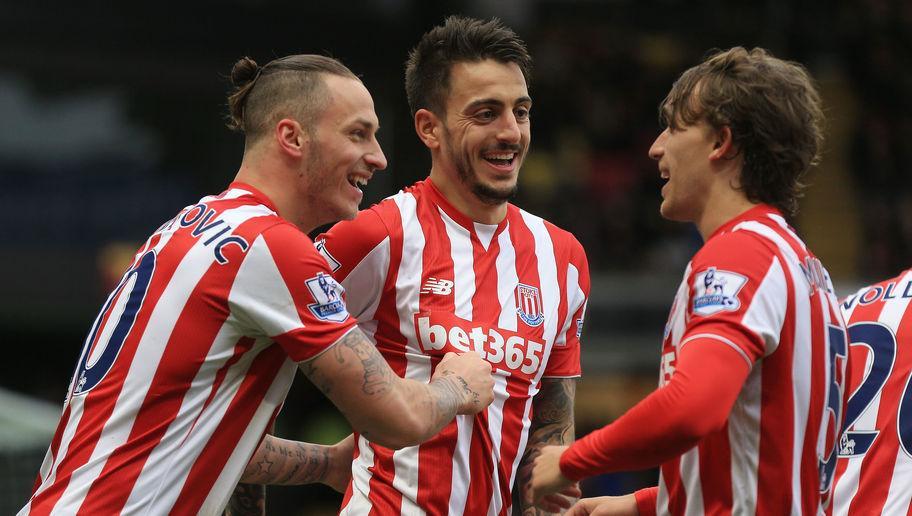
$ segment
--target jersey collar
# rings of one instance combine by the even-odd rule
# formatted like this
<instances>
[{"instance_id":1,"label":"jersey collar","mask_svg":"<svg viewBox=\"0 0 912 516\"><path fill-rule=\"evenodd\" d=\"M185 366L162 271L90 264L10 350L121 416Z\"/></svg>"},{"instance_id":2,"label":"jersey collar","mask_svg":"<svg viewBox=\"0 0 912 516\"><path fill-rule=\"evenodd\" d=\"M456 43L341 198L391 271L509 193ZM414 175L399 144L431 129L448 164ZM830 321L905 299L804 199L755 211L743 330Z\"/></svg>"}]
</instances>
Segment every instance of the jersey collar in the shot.
<instances>
[{"instance_id":1,"label":"jersey collar","mask_svg":"<svg viewBox=\"0 0 912 516\"><path fill-rule=\"evenodd\" d=\"M240 189L249 192L259 203L264 205L277 214L278 211L274 204L268 196L250 184L238 181L234 181L229 185L228 190L233 189Z\"/></svg>"},{"instance_id":2,"label":"jersey collar","mask_svg":"<svg viewBox=\"0 0 912 516\"><path fill-rule=\"evenodd\" d=\"M435 204L439 207L453 220L473 234L476 234L475 227L476 222L453 206L439 190L430 178L428 178L420 183L427 185L430 196ZM513 208L513 204L507 203L507 214L502 221L499 222L493 236L496 237L506 226Z\"/></svg>"},{"instance_id":3,"label":"jersey collar","mask_svg":"<svg viewBox=\"0 0 912 516\"><path fill-rule=\"evenodd\" d=\"M771 214L782 216L781 212L773 206L766 204L758 204L724 223L711 234L707 241L718 235L729 232L739 223L749 220L755 220L763 218Z\"/></svg>"}]
</instances>

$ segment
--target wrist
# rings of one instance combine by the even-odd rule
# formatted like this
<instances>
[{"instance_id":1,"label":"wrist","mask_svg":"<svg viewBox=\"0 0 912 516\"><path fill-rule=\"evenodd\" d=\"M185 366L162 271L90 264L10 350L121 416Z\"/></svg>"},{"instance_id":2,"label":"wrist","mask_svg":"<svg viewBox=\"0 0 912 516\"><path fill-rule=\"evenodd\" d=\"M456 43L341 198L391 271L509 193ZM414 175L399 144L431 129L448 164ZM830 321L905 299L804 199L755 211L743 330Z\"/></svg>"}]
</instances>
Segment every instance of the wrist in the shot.
<instances>
[{"instance_id":1,"label":"wrist","mask_svg":"<svg viewBox=\"0 0 912 516\"><path fill-rule=\"evenodd\" d=\"M438 399L438 407L446 408L451 407L455 414L462 414L471 411L473 400L472 393L463 377L455 373L448 372L438 376L431 381L430 385L436 392Z\"/></svg>"},{"instance_id":2,"label":"wrist","mask_svg":"<svg viewBox=\"0 0 912 516\"><path fill-rule=\"evenodd\" d=\"M574 447L578 440L567 447L562 453L558 462L558 467L560 472L563 477L574 482L577 482L587 476L576 464L577 460L575 451L578 447Z\"/></svg>"}]
</instances>

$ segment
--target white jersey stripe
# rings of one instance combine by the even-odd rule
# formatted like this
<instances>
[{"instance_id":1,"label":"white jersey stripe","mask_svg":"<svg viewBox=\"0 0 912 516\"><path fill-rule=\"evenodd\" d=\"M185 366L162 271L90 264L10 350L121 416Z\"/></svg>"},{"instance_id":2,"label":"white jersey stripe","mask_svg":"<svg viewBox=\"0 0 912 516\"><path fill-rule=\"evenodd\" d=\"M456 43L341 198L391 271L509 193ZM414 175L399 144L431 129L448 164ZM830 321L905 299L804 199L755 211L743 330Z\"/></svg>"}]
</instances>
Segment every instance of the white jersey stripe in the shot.
<instances>
[{"instance_id":1,"label":"white jersey stripe","mask_svg":"<svg viewBox=\"0 0 912 516\"><path fill-rule=\"evenodd\" d=\"M371 508L371 504L369 499L371 474L367 467L352 467L352 494L347 505L342 508L339 514L341 516L359 516L368 514ZM374 462L374 453L370 443L363 436L359 436L357 441L359 452L359 456L355 461L372 466Z\"/></svg>"},{"instance_id":2,"label":"white jersey stripe","mask_svg":"<svg viewBox=\"0 0 912 516\"><path fill-rule=\"evenodd\" d=\"M454 314L462 319L469 320L473 319L473 304L472 300L475 294L475 278L473 254L473 248L470 233L438 208L439 212L444 224L450 245L450 253L454 268L453 273L454 288L453 288L455 309Z\"/></svg>"},{"instance_id":3,"label":"white jersey stripe","mask_svg":"<svg viewBox=\"0 0 912 516\"><path fill-rule=\"evenodd\" d=\"M473 320L473 298L476 292L473 251L470 233L446 214L439 206L438 211L443 222L450 245L450 252L453 268L454 315L465 320ZM471 477L469 462L461 459L468 456L474 427L474 416L461 415L456 417L457 435L455 450L452 461L451 493L449 501L449 514L462 514L465 508Z\"/></svg>"},{"instance_id":4,"label":"white jersey stripe","mask_svg":"<svg viewBox=\"0 0 912 516\"><path fill-rule=\"evenodd\" d=\"M369 304L380 296L378 308L371 308L372 317L359 313L361 327L374 318L374 338L385 357L405 376L427 382L430 378L431 357L444 350L420 348L414 320L418 311L429 315L431 332L443 327L446 351L462 350L466 345L458 329L472 336L469 341L497 370L495 402L486 409L486 417L458 417L456 423L427 444L394 452L392 462L374 446L377 463L385 467L370 478L374 512L387 500L401 504L401 514L419 514L418 499L429 513L499 513L513 504L509 494L528 439L533 395L546 368L554 375L579 376L579 335L568 330L565 345L554 351L557 330L568 327L567 319L580 316L590 286L585 254L573 236L508 204L507 218L497 225L479 225L450 205L429 180L401 192L360 214L354 223L340 223L325 234L324 248L340 265L337 276L353 300L364 287L345 277L376 274L381 267L389 268L389 262L377 263L368 257L386 238L391 248L381 254L402 258L384 284L395 288L368 285ZM352 467L369 475L371 464L359 459ZM518 350L525 354L518 364L513 353ZM537 263L536 270L517 269ZM564 272L573 264L576 274ZM568 274L575 285L563 281ZM568 294L574 299L561 301Z\"/></svg>"},{"instance_id":5,"label":"white jersey stripe","mask_svg":"<svg viewBox=\"0 0 912 516\"><path fill-rule=\"evenodd\" d=\"M704 506L700 470L699 447L695 446L681 456L680 463L680 473L686 495L686 503L685 514L690 515L700 515L704 514Z\"/></svg>"},{"instance_id":6,"label":"white jersey stripe","mask_svg":"<svg viewBox=\"0 0 912 516\"><path fill-rule=\"evenodd\" d=\"M423 354L418 348L411 314L417 313L419 309L419 295L423 266L423 249L425 245L424 234L417 216L417 202L412 194L401 194L393 197L400 211L403 234L403 249L396 279L396 301L399 318L399 331L406 339L406 378L426 383L430 381L431 375L430 357ZM402 494L402 514L423 514L423 510L416 505L418 493L419 455L419 446L412 446L394 452L393 459L395 474L393 484ZM373 465L373 454L370 462L362 462L362 471Z\"/></svg>"},{"instance_id":7,"label":"white jersey stripe","mask_svg":"<svg viewBox=\"0 0 912 516\"><path fill-rule=\"evenodd\" d=\"M788 293L785 273L778 259L774 259L761 283L755 296L756 302L752 302L748 308L742 320L743 324L763 339L765 352L764 356L768 356L775 352L779 345L779 340L786 317L786 305L780 301L787 298Z\"/></svg>"},{"instance_id":8,"label":"white jersey stripe","mask_svg":"<svg viewBox=\"0 0 912 516\"><path fill-rule=\"evenodd\" d=\"M510 235L509 222L504 230L498 235L499 253L496 259L496 266L498 277L498 296L500 301L501 309L498 320L498 327L516 332L518 321L514 292L514 286L519 282L515 268L515 250Z\"/></svg>"},{"instance_id":9,"label":"white jersey stripe","mask_svg":"<svg viewBox=\"0 0 912 516\"><path fill-rule=\"evenodd\" d=\"M494 464L492 484L493 491L488 513L494 515L498 514L504 502L500 491L499 468L501 457L503 418L503 410L504 404L509 397L507 389L507 372L500 370L495 370L493 375L495 399L488 409L488 427L492 442L492 464Z\"/></svg>"},{"instance_id":10,"label":"white jersey stripe","mask_svg":"<svg viewBox=\"0 0 912 516\"><path fill-rule=\"evenodd\" d=\"M213 489L200 508L199 514L208 514L219 515L223 512L231 494L241 477L245 467L250 459L250 454L242 450L249 449L255 449L262 437L264 430L251 426L247 427L244 433L238 441L239 445L231 455L225 467L214 484ZM257 409L255 420L269 421L272 415L282 403L285 398L297 371L297 365L287 358L275 380L272 384L266 394L263 403ZM203 418L214 417L215 413L224 413L230 400L226 396L224 409L204 411ZM174 504L164 504L156 503L155 507L161 507L161 514L175 510ZM236 363L232 368L239 372L248 368ZM257 342L258 348L267 342ZM203 445L201 441L197 444L201 449ZM150 513L159 512L153 508ZM189 446L195 444L188 441ZM176 497L178 493L172 493ZM165 495L169 495L166 490Z\"/></svg>"},{"instance_id":11,"label":"white jersey stripe","mask_svg":"<svg viewBox=\"0 0 912 516\"><path fill-rule=\"evenodd\" d=\"M164 343L168 342L175 324L181 314L189 296L212 263L212 252L198 240L181 262L161 296L152 313L146 330L142 336L113 411L104 426L99 440L109 444L104 447L96 447L86 465L73 473L73 478L61 497L61 501L73 507L79 507L92 484L82 479L99 477L110 453L126 441L132 429L132 421L136 416L136 408L141 406L150 386L148 379L153 377L165 349Z\"/></svg>"},{"instance_id":12,"label":"white jersey stripe","mask_svg":"<svg viewBox=\"0 0 912 516\"><path fill-rule=\"evenodd\" d=\"M731 446L731 476L733 500L732 514L755 514L757 505L757 486L759 462L762 377L763 361L758 361L753 367L732 409L732 415L729 419L728 430L729 443L738 443Z\"/></svg>"}]
</instances>

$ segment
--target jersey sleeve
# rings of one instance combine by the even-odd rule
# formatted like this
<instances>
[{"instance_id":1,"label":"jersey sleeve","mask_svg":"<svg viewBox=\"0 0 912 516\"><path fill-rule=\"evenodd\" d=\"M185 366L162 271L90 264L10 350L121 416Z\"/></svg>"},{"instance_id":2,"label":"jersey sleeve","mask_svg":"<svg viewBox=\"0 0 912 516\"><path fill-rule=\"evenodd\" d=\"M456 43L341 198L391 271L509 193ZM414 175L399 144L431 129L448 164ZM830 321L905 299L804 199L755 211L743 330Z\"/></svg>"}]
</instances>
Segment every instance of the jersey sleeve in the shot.
<instances>
[{"instance_id":1,"label":"jersey sleeve","mask_svg":"<svg viewBox=\"0 0 912 516\"><path fill-rule=\"evenodd\" d=\"M349 311L357 319L362 322L373 318L378 303L388 274L390 259L390 236L382 216L385 205L381 204L370 209L361 211L353 221L341 221L315 239L315 244L317 249L327 262L336 280L341 282L347 294L346 300Z\"/></svg>"},{"instance_id":2,"label":"jersey sleeve","mask_svg":"<svg viewBox=\"0 0 912 516\"><path fill-rule=\"evenodd\" d=\"M295 362L305 361L322 352L355 327L355 320L348 314L342 295L343 289L332 277L326 262L317 252L309 238L289 223L280 223L265 229L252 243L234 281L229 298L232 315L242 323L259 330L266 336L276 341Z\"/></svg>"},{"instance_id":3,"label":"jersey sleeve","mask_svg":"<svg viewBox=\"0 0 912 516\"><path fill-rule=\"evenodd\" d=\"M581 339L586 309L590 292L590 278L587 258L581 244L574 238L570 237L572 242L570 256L567 266L566 275L566 286L567 314L555 341L543 376L555 378L564 377L577 377L581 375L580 354Z\"/></svg>"},{"instance_id":4,"label":"jersey sleeve","mask_svg":"<svg viewBox=\"0 0 912 516\"><path fill-rule=\"evenodd\" d=\"M751 365L757 360L774 352L778 345L787 310L788 287L784 269L777 255L757 237L746 232L737 231L712 238L694 257L688 279L689 292L686 329L681 341L681 348L694 340L716 339L732 347Z\"/></svg>"},{"instance_id":5,"label":"jersey sleeve","mask_svg":"<svg viewBox=\"0 0 912 516\"><path fill-rule=\"evenodd\" d=\"M565 477L572 480L578 480L595 474L644 469L657 466L692 448L707 435L722 428L750 370L735 350L716 340L709 340L699 346L683 349L675 373L669 383L649 395L614 422L585 436L571 445L560 457L560 468Z\"/></svg>"}]
</instances>

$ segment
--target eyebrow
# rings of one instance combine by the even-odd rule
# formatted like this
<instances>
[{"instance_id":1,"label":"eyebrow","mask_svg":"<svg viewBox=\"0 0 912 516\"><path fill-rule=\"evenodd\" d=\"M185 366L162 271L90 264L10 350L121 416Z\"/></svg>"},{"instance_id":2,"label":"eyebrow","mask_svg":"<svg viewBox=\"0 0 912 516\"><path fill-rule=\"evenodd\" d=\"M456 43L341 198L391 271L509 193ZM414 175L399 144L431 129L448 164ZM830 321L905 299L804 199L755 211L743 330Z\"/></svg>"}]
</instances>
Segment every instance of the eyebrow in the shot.
<instances>
[{"instance_id":1,"label":"eyebrow","mask_svg":"<svg viewBox=\"0 0 912 516\"><path fill-rule=\"evenodd\" d=\"M379 124L375 126L373 122L365 118L359 117L352 122L352 125L359 125L363 126L368 129L372 129L375 132L379 132L380 128Z\"/></svg>"},{"instance_id":2,"label":"eyebrow","mask_svg":"<svg viewBox=\"0 0 912 516\"><path fill-rule=\"evenodd\" d=\"M504 106L504 102L498 99L494 98L484 98L473 101L468 105L466 106L466 110L471 110L481 106L488 105ZM531 103L532 99L528 96L521 96L514 101L514 105L524 103Z\"/></svg>"}]
</instances>

